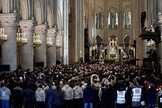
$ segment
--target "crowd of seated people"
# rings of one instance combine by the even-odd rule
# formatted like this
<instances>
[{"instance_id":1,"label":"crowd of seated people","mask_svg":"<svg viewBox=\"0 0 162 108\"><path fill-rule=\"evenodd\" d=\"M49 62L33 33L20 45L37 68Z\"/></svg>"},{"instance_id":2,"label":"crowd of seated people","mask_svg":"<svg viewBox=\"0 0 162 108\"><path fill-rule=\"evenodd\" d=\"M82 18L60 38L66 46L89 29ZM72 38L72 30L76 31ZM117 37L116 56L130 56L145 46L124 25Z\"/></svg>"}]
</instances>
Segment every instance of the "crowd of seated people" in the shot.
<instances>
[{"instance_id":1,"label":"crowd of seated people","mask_svg":"<svg viewBox=\"0 0 162 108\"><path fill-rule=\"evenodd\" d=\"M63 65L59 64L52 67L43 67L35 69L32 72L30 69L26 70L23 70L20 68L13 72L4 72L0 74L0 108L140 108L142 107L153 108L157 105L162 108L162 95L161 76L155 75L154 72L150 73L146 75L138 66L134 66L129 64L98 64L100 63L84 64L77 63L70 65Z\"/></svg>"}]
</instances>

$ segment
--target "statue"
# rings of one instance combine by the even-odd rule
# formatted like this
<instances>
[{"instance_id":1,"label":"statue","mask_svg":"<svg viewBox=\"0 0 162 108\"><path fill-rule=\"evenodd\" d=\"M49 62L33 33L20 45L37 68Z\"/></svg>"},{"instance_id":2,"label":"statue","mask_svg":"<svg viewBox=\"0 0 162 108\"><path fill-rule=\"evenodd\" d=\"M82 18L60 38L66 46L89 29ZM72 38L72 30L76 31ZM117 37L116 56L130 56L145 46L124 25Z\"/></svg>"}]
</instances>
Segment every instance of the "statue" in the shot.
<instances>
[{"instance_id":1,"label":"statue","mask_svg":"<svg viewBox=\"0 0 162 108\"><path fill-rule=\"evenodd\" d=\"M102 43L101 44L99 48L99 54L100 52L99 59L102 64L104 61L104 56L103 58L104 51L104 47Z\"/></svg>"},{"instance_id":2,"label":"statue","mask_svg":"<svg viewBox=\"0 0 162 108\"><path fill-rule=\"evenodd\" d=\"M144 11L142 12L141 13L141 26L142 32L144 29L146 16L146 12Z\"/></svg>"}]
</instances>

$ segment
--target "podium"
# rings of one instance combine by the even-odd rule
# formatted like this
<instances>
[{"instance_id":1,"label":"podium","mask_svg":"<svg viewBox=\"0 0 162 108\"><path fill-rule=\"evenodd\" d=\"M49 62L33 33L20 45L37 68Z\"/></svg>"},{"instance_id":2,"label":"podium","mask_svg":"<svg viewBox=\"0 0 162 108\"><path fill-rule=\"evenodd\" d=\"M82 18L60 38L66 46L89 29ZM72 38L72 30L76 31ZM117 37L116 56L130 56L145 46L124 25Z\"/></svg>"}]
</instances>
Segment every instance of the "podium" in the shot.
<instances>
[{"instance_id":1,"label":"podium","mask_svg":"<svg viewBox=\"0 0 162 108\"><path fill-rule=\"evenodd\" d=\"M151 72L155 71L156 74L160 74L161 70L160 66L161 68L159 60L160 62L160 59L158 58L143 58L143 70L145 70L149 72L153 71Z\"/></svg>"},{"instance_id":2,"label":"podium","mask_svg":"<svg viewBox=\"0 0 162 108\"><path fill-rule=\"evenodd\" d=\"M150 58L143 58L143 68L146 69L153 69L154 67L154 61L155 63L154 59Z\"/></svg>"}]
</instances>

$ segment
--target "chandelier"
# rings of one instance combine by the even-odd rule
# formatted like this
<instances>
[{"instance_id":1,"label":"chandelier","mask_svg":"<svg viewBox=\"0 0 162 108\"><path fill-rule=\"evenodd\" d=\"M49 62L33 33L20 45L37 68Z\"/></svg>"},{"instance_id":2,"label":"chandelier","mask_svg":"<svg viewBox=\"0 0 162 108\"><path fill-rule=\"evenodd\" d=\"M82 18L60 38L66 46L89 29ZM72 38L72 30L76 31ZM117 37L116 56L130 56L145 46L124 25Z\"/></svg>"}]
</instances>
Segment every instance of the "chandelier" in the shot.
<instances>
[{"instance_id":1,"label":"chandelier","mask_svg":"<svg viewBox=\"0 0 162 108\"><path fill-rule=\"evenodd\" d=\"M20 30L19 26L18 28L17 35L17 43L18 47L25 46L23 45L27 44L27 38L25 37L25 33L21 33Z\"/></svg>"},{"instance_id":2,"label":"chandelier","mask_svg":"<svg viewBox=\"0 0 162 108\"><path fill-rule=\"evenodd\" d=\"M40 40L40 36L38 36L35 34L34 33L33 40L34 47L39 47L42 43L41 38Z\"/></svg>"},{"instance_id":3,"label":"chandelier","mask_svg":"<svg viewBox=\"0 0 162 108\"><path fill-rule=\"evenodd\" d=\"M49 49L50 46L51 48L53 43L50 37L47 37L46 41L46 45Z\"/></svg>"},{"instance_id":4,"label":"chandelier","mask_svg":"<svg viewBox=\"0 0 162 108\"><path fill-rule=\"evenodd\" d=\"M147 42L147 47L151 47L155 45L155 43L152 39Z\"/></svg>"},{"instance_id":5,"label":"chandelier","mask_svg":"<svg viewBox=\"0 0 162 108\"><path fill-rule=\"evenodd\" d=\"M0 28L0 44L3 44L3 42L7 41L7 35L4 34L4 28Z\"/></svg>"}]
</instances>

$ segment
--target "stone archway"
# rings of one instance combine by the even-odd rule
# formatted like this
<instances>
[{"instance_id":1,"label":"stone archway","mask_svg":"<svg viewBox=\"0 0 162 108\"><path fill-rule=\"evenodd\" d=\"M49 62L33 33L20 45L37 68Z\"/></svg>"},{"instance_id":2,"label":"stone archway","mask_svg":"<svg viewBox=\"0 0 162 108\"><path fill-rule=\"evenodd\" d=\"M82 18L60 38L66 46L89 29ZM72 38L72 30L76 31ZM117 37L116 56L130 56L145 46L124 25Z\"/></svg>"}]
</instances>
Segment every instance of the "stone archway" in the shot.
<instances>
[{"instance_id":1,"label":"stone archway","mask_svg":"<svg viewBox=\"0 0 162 108\"><path fill-rule=\"evenodd\" d=\"M95 49L95 53L97 57L97 60L99 58L99 54L100 52L99 48L102 43L102 37L99 35L96 36L96 40L97 48Z\"/></svg>"},{"instance_id":2,"label":"stone archway","mask_svg":"<svg viewBox=\"0 0 162 108\"><path fill-rule=\"evenodd\" d=\"M130 36L129 35L125 35L123 39L123 45L122 52L123 56L122 54L123 59L128 59L129 57L129 52L130 40Z\"/></svg>"},{"instance_id":3,"label":"stone archway","mask_svg":"<svg viewBox=\"0 0 162 108\"><path fill-rule=\"evenodd\" d=\"M100 45L102 42L102 37L99 35L97 35L96 38L97 45Z\"/></svg>"}]
</instances>

